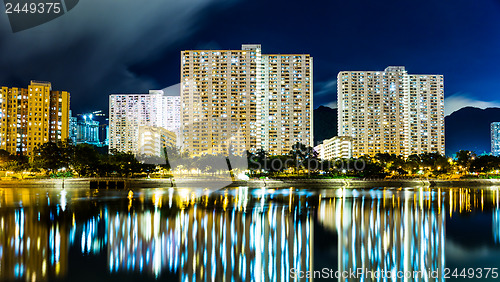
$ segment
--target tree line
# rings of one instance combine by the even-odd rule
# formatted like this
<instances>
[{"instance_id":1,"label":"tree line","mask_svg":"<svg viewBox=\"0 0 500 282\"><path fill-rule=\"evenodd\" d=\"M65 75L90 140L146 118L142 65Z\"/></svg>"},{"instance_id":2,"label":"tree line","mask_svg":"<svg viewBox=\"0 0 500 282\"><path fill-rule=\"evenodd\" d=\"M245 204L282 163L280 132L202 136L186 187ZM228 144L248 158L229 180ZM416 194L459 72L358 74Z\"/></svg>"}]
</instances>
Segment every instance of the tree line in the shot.
<instances>
[{"instance_id":1,"label":"tree line","mask_svg":"<svg viewBox=\"0 0 500 282\"><path fill-rule=\"evenodd\" d=\"M12 155L4 150L0 150L0 167L3 171L42 173L53 176L57 175L87 177L99 176L103 177L112 176L128 177L161 172L159 171L185 170L189 172L218 174L229 169L239 168L255 177L264 176L277 177L286 176L309 177L313 176L334 177L374 177L381 178L389 176L394 177L440 177L446 175L499 174L500 166L500 157L488 155L477 156L474 152L462 150L456 153L452 158L436 153L426 153L404 157L393 154L381 153L371 156L347 159L321 160L313 148L300 143L294 144L289 152L283 155L270 155L267 151L246 152L246 156L236 156L206 155L190 157L188 152L182 152L176 148L165 148L165 154L161 157L135 156L134 154L115 151L103 152L88 144L76 144L66 141L56 143L50 142L42 144L34 150L34 155L31 159L22 155ZM227 158L228 166L223 165Z\"/></svg>"},{"instance_id":2,"label":"tree line","mask_svg":"<svg viewBox=\"0 0 500 282\"><path fill-rule=\"evenodd\" d=\"M308 175L322 175L328 177L342 176L383 178L388 177L434 177L469 176L483 174L498 175L500 171L500 156L484 155L477 156L473 151L462 150L449 157L436 153L413 154L407 157L400 155L384 153L379 153L373 156L362 156L358 158L325 160L321 160L311 147L296 143L288 155L273 156L262 150L250 155L249 162L250 172L255 175L262 174L273 176L285 176L290 173L299 176L301 172Z\"/></svg>"},{"instance_id":3,"label":"tree line","mask_svg":"<svg viewBox=\"0 0 500 282\"><path fill-rule=\"evenodd\" d=\"M153 169L153 165L144 164L138 161L134 155L130 153L114 152L112 154L100 153L94 146L87 144L79 144L75 145L67 141L54 143L54 142L45 143L35 148L34 155L32 159L22 155L12 155L4 150L0 150L0 163L3 170L18 172L44 173L51 176L69 176L76 175L81 177L98 176L108 176L115 175L127 177L137 173L149 172Z\"/></svg>"}]
</instances>

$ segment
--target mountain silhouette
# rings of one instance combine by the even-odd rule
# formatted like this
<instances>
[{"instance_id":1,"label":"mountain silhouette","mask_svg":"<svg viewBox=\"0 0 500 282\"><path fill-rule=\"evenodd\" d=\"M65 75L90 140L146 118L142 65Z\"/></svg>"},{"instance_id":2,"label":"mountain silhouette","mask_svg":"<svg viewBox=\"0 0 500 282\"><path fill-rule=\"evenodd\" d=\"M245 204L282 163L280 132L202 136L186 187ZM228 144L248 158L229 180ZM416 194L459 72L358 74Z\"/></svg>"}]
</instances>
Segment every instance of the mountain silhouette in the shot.
<instances>
[{"instance_id":1,"label":"mountain silhouette","mask_svg":"<svg viewBox=\"0 0 500 282\"><path fill-rule=\"evenodd\" d=\"M478 154L490 153L491 149L490 138L490 126L491 122L500 121L500 108L491 108L483 109L472 107L466 107L454 112L445 118L445 135L446 155L453 156L458 150L468 150L476 152Z\"/></svg>"},{"instance_id":2,"label":"mountain silhouette","mask_svg":"<svg viewBox=\"0 0 500 282\"><path fill-rule=\"evenodd\" d=\"M320 143L324 140L337 136L337 109L333 109L325 106L321 106L314 110L313 115L314 124L313 128L314 144L316 145Z\"/></svg>"}]
</instances>

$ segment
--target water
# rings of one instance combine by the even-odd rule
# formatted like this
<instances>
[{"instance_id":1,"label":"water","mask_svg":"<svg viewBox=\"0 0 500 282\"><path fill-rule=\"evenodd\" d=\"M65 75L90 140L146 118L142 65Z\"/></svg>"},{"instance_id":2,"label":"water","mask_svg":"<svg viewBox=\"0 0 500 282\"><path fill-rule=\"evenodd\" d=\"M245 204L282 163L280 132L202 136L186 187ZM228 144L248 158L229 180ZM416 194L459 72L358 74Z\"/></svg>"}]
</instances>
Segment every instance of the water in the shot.
<instances>
[{"instance_id":1,"label":"water","mask_svg":"<svg viewBox=\"0 0 500 282\"><path fill-rule=\"evenodd\" d=\"M494 186L482 189L450 188L305 189L285 187L281 189L273 189L238 187L209 194L201 189L147 189L130 191L75 189L0 189L0 276L3 280L138 281L293 281L293 277L316 275L315 281L330 274L338 281L363 281L385 270L406 271L400 274L423 270L415 281L444 281L443 275L447 272L451 280L465 280L464 275L477 279L481 270L484 281L492 280L498 270L489 271L489 279L485 279L487 268L500 268L500 189ZM372 272L364 272L365 278L335 278L335 273L359 269ZM298 281L314 280L305 278Z\"/></svg>"}]
</instances>

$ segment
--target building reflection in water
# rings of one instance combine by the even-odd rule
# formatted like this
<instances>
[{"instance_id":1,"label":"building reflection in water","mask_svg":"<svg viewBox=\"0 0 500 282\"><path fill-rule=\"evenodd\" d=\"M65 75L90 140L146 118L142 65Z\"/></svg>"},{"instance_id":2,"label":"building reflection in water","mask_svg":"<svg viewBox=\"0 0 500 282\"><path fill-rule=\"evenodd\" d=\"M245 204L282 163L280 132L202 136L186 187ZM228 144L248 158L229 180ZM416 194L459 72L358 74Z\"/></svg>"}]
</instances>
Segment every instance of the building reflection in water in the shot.
<instances>
[{"instance_id":1,"label":"building reflection in water","mask_svg":"<svg viewBox=\"0 0 500 282\"><path fill-rule=\"evenodd\" d=\"M449 216L452 217L454 213L467 213L473 210L485 209L485 205L496 208L493 214L493 224L494 236L497 241L500 229L499 217L500 219L498 189L491 189L486 192L490 197L485 196L485 190L420 188L415 191L402 189L361 190L353 189L337 189L334 195L322 198L318 211L318 220L320 224L338 234L338 270L347 271L360 268L366 271L378 272L385 271L407 271L411 273L418 271L422 271L419 278L413 281L443 281L442 275L437 279L430 275L432 271L443 271L445 267L446 214L449 208ZM379 280L369 274L365 280ZM486 202L488 197L491 202Z\"/></svg>"},{"instance_id":2,"label":"building reflection in water","mask_svg":"<svg viewBox=\"0 0 500 282\"><path fill-rule=\"evenodd\" d=\"M158 190L150 194L131 192L126 200L109 206L93 203L75 204L67 203L67 196L60 193L43 196L33 196L37 199L7 199L12 203L23 203L17 208L5 208L6 198L2 199L1 219L2 227L0 246L1 277L8 279L23 278L27 279L44 280L59 276L64 277L67 271L69 249L73 247L85 255L106 255L107 269L109 273L126 272L148 273L154 277L159 277L163 271L179 274L180 281L212 281L231 280L256 281L289 280L289 273L291 268L307 271L312 269L313 221L306 194L295 193L290 189L279 190L265 189L250 190L242 187L225 193L199 197L189 190ZM94 190L75 197L96 197Z\"/></svg>"},{"instance_id":3,"label":"building reflection in water","mask_svg":"<svg viewBox=\"0 0 500 282\"><path fill-rule=\"evenodd\" d=\"M312 243L312 219L308 210L301 211L296 208L291 210L283 205L271 203L265 206L248 210L244 203L248 203L248 188L239 188L237 194L233 196L226 194L210 199L205 197L198 203L188 196L181 196L175 204L181 209L172 216L163 217L159 204L165 202L162 195L156 195L152 200L157 207L153 211L137 212L106 212L107 225L109 268L111 272L135 270L146 271L158 276L163 269L180 273L181 281L196 281L200 280L215 281L240 279L249 281L288 280L290 268L310 270L312 261L311 251ZM170 204L172 195L167 195Z\"/></svg>"},{"instance_id":4,"label":"building reflection in water","mask_svg":"<svg viewBox=\"0 0 500 282\"><path fill-rule=\"evenodd\" d=\"M66 275L68 263L68 227L60 222L63 206L58 201L53 208L47 208L50 202L50 197L44 194L31 195L27 189L19 189L20 194L0 189L0 231L0 279L11 280L25 278L25 280L46 280L52 277ZM21 203L20 207L16 208L6 207L10 203ZM43 209L34 208L30 205L38 205L47 207ZM64 193L56 198L64 202Z\"/></svg>"},{"instance_id":5,"label":"building reflection in water","mask_svg":"<svg viewBox=\"0 0 500 282\"><path fill-rule=\"evenodd\" d=\"M162 269L167 268L171 271L181 271L182 281L206 280L221 281L223 277L228 280L240 278L265 281L270 280L284 280L291 266L308 270L310 266L310 217L306 222L298 221L296 224L283 208L271 207L266 213L253 212L246 214L232 210L225 214L215 211L209 212L196 208L183 212L172 219L159 221L160 212L146 213L138 216L123 213L110 215L108 255L110 271L120 271L133 269L142 271L144 270L158 275ZM119 222L127 222L121 226Z\"/></svg>"},{"instance_id":6,"label":"building reflection in water","mask_svg":"<svg viewBox=\"0 0 500 282\"><path fill-rule=\"evenodd\" d=\"M215 281L228 280L259 281L290 280L290 270L313 271L314 241L314 213L320 224L338 234L339 270L361 268L371 270L432 270L443 269L445 265L445 224L447 217L480 210L491 211L493 215L493 237L498 243L500 231L500 205L498 188L478 190L452 188L448 189L377 189L367 190L345 189L329 189L320 191L322 195L297 189L250 189L242 187L207 195L202 190L166 189L131 191L124 197L122 191L35 189L0 189L0 279L47 280L67 277L71 249L83 256L100 256L106 259L105 271L112 274L132 272L143 273L154 278L166 273L178 275L180 281Z\"/></svg>"},{"instance_id":7,"label":"building reflection in water","mask_svg":"<svg viewBox=\"0 0 500 282\"><path fill-rule=\"evenodd\" d=\"M494 242L497 244L500 244L500 191L498 188L495 192L494 196L496 199L493 204L494 204L493 219L492 227L493 233Z\"/></svg>"}]
</instances>

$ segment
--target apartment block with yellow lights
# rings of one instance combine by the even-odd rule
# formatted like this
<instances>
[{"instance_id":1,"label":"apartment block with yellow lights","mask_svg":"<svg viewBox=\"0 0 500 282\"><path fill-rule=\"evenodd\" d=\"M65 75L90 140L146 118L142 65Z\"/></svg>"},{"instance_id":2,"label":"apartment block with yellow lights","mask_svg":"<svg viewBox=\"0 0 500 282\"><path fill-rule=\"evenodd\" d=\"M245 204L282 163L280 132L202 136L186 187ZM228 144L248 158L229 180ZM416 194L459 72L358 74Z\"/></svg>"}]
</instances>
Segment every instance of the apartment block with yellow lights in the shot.
<instances>
[{"instance_id":1,"label":"apartment block with yellow lights","mask_svg":"<svg viewBox=\"0 0 500 282\"><path fill-rule=\"evenodd\" d=\"M339 135L352 137L352 146L353 157L359 157L365 155L373 156L378 153L387 153L406 156L425 153L437 153L444 154L445 150L444 117L444 80L442 75L434 74L429 75L417 74L409 74L403 66L389 66L383 71L343 71L338 74L338 131Z\"/></svg>"},{"instance_id":2,"label":"apartment block with yellow lights","mask_svg":"<svg viewBox=\"0 0 500 282\"><path fill-rule=\"evenodd\" d=\"M181 52L181 135L184 149L192 155L231 153L241 155L247 150L253 152L259 149L266 150L271 155L279 155L288 153L294 144L299 142L309 146L313 146L312 125L313 103L312 99L313 83L313 58L307 54L262 54L261 45L255 44L244 44L241 50L189 50Z\"/></svg>"},{"instance_id":3,"label":"apartment block with yellow lights","mask_svg":"<svg viewBox=\"0 0 500 282\"><path fill-rule=\"evenodd\" d=\"M6 87L1 87L0 96L0 148L5 150L12 154L19 154L32 156L35 148L43 143L63 141L69 137L69 118L70 96L69 92L65 91L53 91L52 86L50 82L32 81L28 88Z\"/></svg>"}]
</instances>

